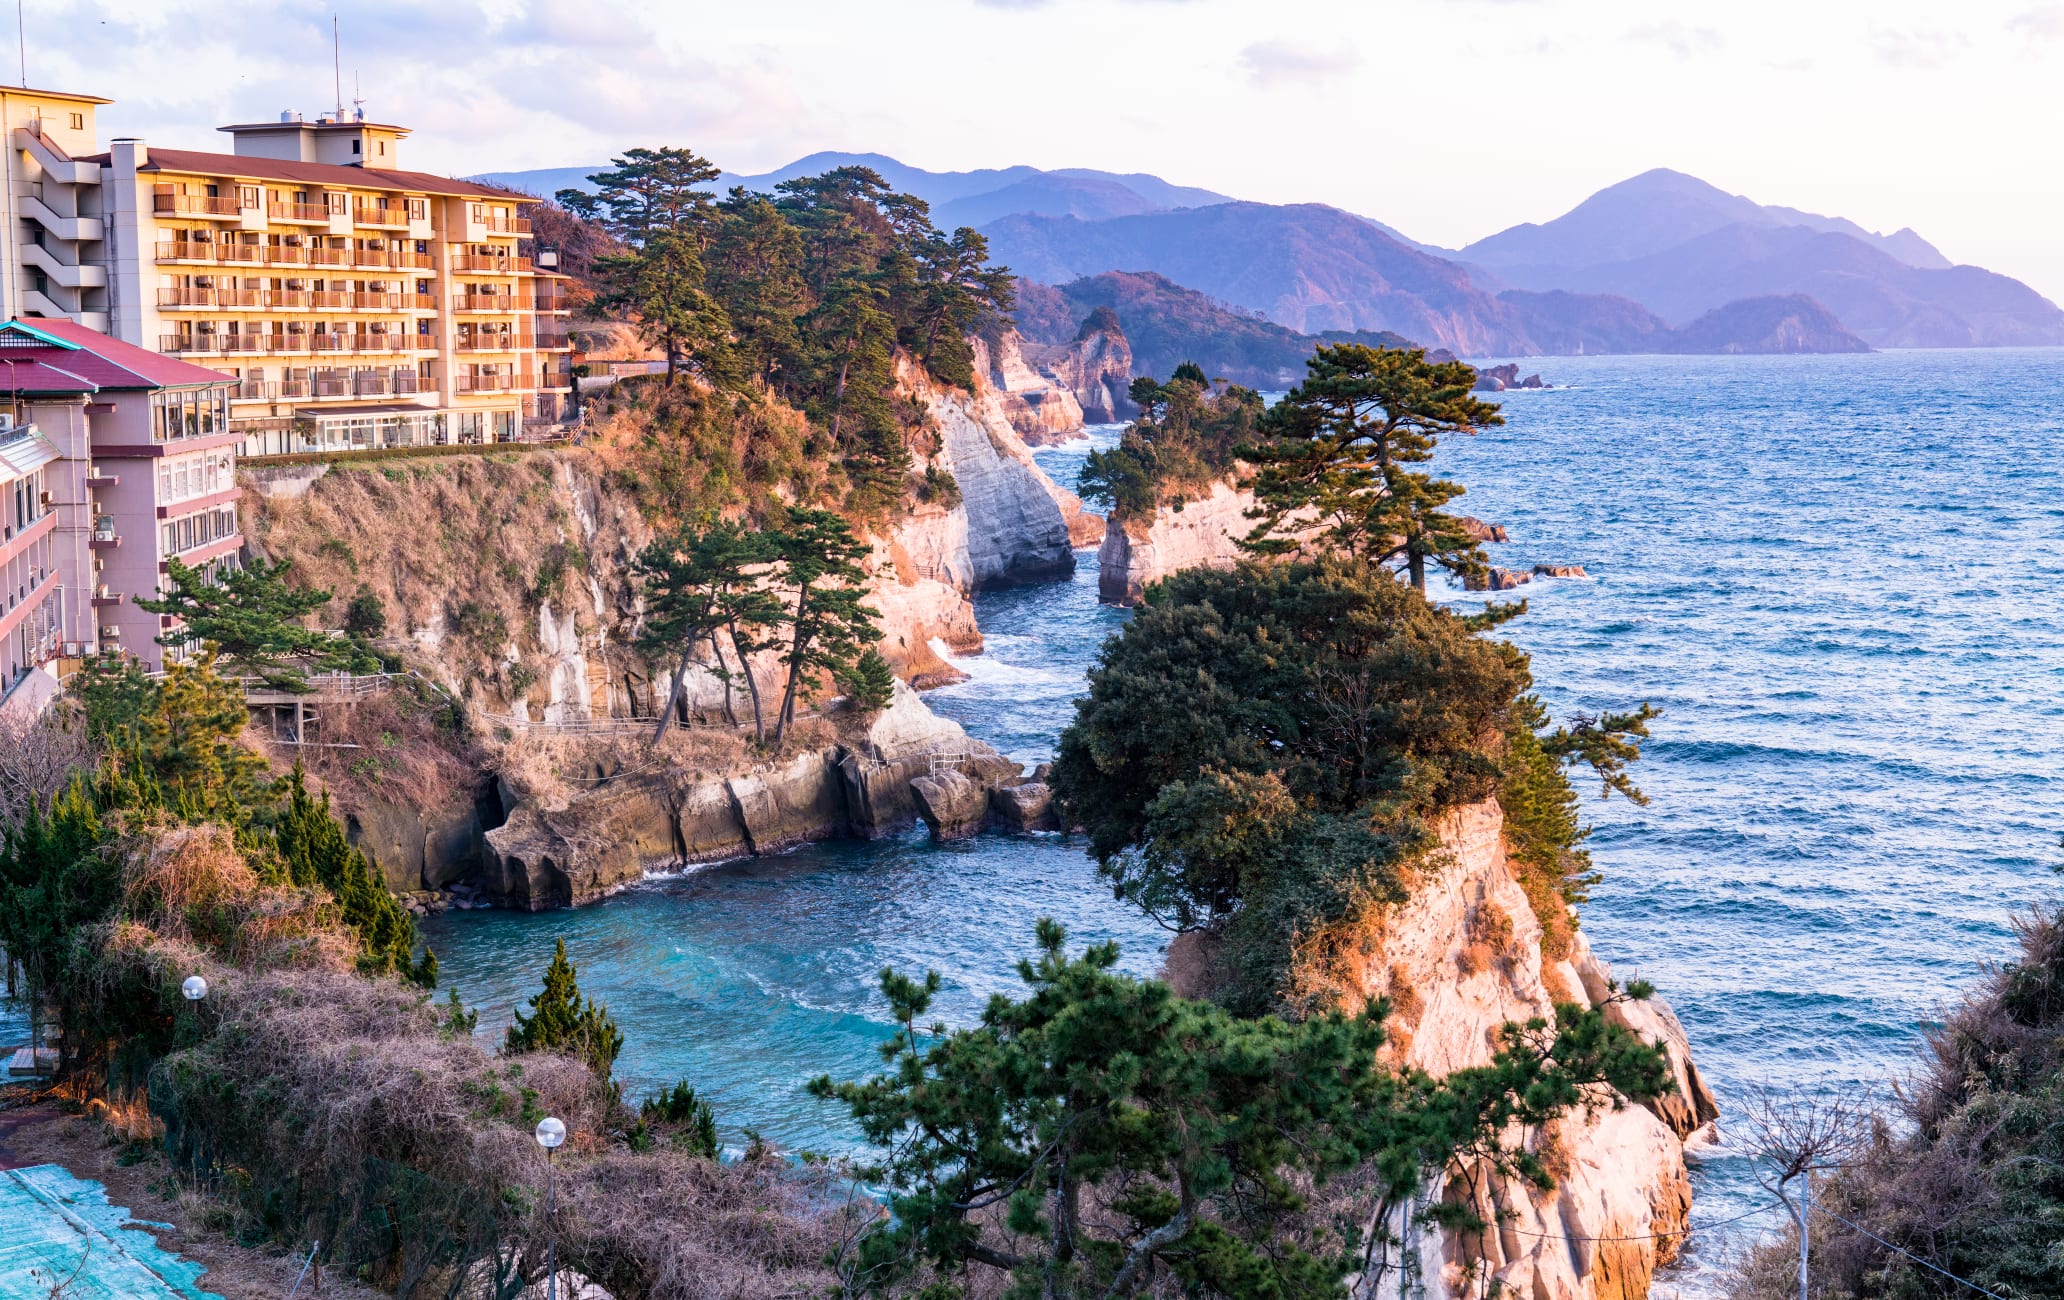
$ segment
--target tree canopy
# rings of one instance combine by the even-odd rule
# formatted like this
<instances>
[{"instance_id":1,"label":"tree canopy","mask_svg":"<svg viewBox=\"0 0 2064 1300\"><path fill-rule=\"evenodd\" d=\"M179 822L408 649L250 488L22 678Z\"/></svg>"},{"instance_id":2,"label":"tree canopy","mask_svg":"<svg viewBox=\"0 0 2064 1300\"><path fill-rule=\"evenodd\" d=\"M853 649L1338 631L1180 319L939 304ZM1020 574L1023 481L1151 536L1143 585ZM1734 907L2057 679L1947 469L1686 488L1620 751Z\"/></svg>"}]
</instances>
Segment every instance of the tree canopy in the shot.
<instances>
[{"instance_id":1,"label":"tree canopy","mask_svg":"<svg viewBox=\"0 0 2064 1300\"><path fill-rule=\"evenodd\" d=\"M623 1046L623 1036L606 1009L580 994L576 969L567 956L564 940L560 939L545 972L540 991L529 1000L529 1015L518 1009L505 1036L503 1052L558 1051L581 1058L602 1078L607 1079Z\"/></svg>"},{"instance_id":2,"label":"tree canopy","mask_svg":"<svg viewBox=\"0 0 2064 1300\"><path fill-rule=\"evenodd\" d=\"M1316 560L1244 564L1234 571L1188 570L1153 586L1131 622L1104 646L1074 720L1061 736L1051 780L1057 796L1117 889L1173 929L1208 929L1227 940L1225 999L1249 1011L1289 1005L1293 942L1399 896L1398 867L1427 847L1431 821L1448 808L1496 795L1507 801L1518 859L1535 873L1535 898L1551 930L1590 877L1566 767L1588 760L1618 781L1652 710L1547 731L1524 656L1362 559L1333 556Z\"/></svg>"},{"instance_id":3,"label":"tree canopy","mask_svg":"<svg viewBox=\"0 0 2064 1300\"><path fill-rule=\"evenodd\" d=\"M1316 538L1376 564L1403 563L1413 586L1424 590L1427 561L1464 575L1483 572L1483 553L1457 518L1441 508L1465 491L1461 485L1415 468L1430 460L1440 438L1502 423L1497 406L1473 397L1474 371L1461 361L1431 362L1419 348L1398 349L1343 343L1318 347L1308 361L1306 378L1269 412L1262 438L1245 452L1260 468L1252 486L1260 508L1246 544L1258 553L1281 555Z\"/></svg>"},{"instance_id":4,"label":"tree canopy","mask_svg":"<svg viewBox=\"0 0 2064 1300\"><path fill-rule=\"evenodd\" d=\"M1264 416L1261 395L1239 386L1214 386L1199 367L1187 361L1176 368L1166 384L1144 376L1133 379L1129 395L1141 412L1110 451L1089 453L1080 476L1080 490L1084 500L1108 502L1116 519L1142 517L1169 500L1180 506L1188 493L1202 489L1231 470L1236 453L1254 439Z\"/></svg>"},{"instance_id":5,"label":"tree canopy","mask_svg":"<svg viewBox=\"0 0 2064 1300\"><path fill-rule=\"evenodd\" d=\"M222 666L261 678L274 689L305 693L308 672L377 670L378 662L358 643L306 627L301 621L330 601L329 591L288 586L292 560L271 563L254 557L243 564L206 571L189 567L175 557L167 561L169 592L159 599L139 598L134 602L145 612L176 617L181 624L156 639L161 646L178 647L197 642L210 647Z\"/></svg>"}]
</instances>

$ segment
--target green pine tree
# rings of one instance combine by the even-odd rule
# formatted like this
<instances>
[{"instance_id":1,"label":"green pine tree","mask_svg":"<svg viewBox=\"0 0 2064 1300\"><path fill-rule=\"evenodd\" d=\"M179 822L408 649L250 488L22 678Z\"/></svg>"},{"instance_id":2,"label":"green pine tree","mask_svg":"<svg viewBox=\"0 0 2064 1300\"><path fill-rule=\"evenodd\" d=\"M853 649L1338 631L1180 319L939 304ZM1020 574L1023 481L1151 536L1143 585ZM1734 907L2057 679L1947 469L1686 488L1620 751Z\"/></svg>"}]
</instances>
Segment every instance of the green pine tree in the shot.
<instances>
[{"instance_id":1,"label":"green pine tree","mask_svg":"<svg viewBox=\"0 0 2064 1300\"><path fill-rule=\"evenodd\" d=\"M777 745L793 722L796 703L809 681L822 671L837 674L857 662L865 647L880 640L877 612L862 602L866 575L860 564L871 548L855 536L845 520L828 510L790 509L775 537L782 584L795 592L795 603L787 616L789 639L784 656L788 671L775 737Z\"/></svg>"},{"instance_id":2,"label":"green pine tree","mask_svg":"<svg viewBox=\"0 0 2064 1300\"><path fill-rule=\"evenodd\" d=\"M887 708L893 702L896 677L889 664L876 648L869 647L841 679L852 707L865 712L877 712Z\"/></svg>"},{"instance_id":3,"label":"green pine tree","mask_svg":"<svg viewBox=\"0 0 2064 1300\"><path fill-rule=\"evenodd\" d=\"M337 899L344 920L360 940L359 970L369 974L395 974L428 988L436 986L437 958L425 947L419 958L415 952L419 939L413 917L391 893L367 856L347 839L343 828L331 811L327 791L318 799L309 792L298 765L287 786L287 802L274 827L275 846L287 877L293 884L323 887Z\"/></svg>"},{"instance_id":4,"label":"green pine tree","mask_svg":"<svg viewBox=\"0 0 2064 1300\"><path fill-rule=\"evenodd\" d=\"M1307 530L1375 564L1402 563L1414 587L1423 591L1428 560L1464 576L1483 572L1485 557L1457 519L1441 508L1465 489L1415 468L1431 459L1440 438L1503 423L1496 406L1473 397L1474 371L1463 362L1430 362L1422 349L1373 348L1359 343L1319 346L1307 363L1307 377L1267 414L1262 439L1243 454L1260 467L1253 484L1259 521L1243 544L1261 554L1281 554L1298 550Z\"/></svg>"},{"instance_id":5,"label":"green pine tree","mask_svg":"<svg viewBox=\"0 0 2064 1300\"><path fill-rule=\"evenodd\" d=\"M708 1102L700 1097L686 1080L680 1080L671 1088L648 1099L641 1105L640 1116L642 1124L661 1127L669 1131L669 1139L673 1147L707 1159L716 1159L720 1151L713 1110Z\"/></svg>"},{"instance_id":6,"label":"green pine tree","mask_svg":"<svg viewBox=\"0 0 2064 1300\"><path fill-rule=\"evenodd\" d=\"M260 558L210 572L194 569L174 558L167 561L169 593L158 599L137 598L138 608L157 615L177 617L182 624L156 639L161 646L178 647L197 641L211 648L221 666L261 678L274 689L305 692L308 672L372 671L379 666L359 645L304 626L301 620L330 602L329 591L287 586L292 561L269 564Z\"/></svg>"},{"instance_id":7,"label":"green pine tree","mask_svg":"<svg viewBox=\"0 0 2064 1300\"><path fill-rule=\"evenodd\" d=\"M532 1051L557 1051L582 1059L606 1081L623 1046L623 1036L605 1008L583 998L577 984L577 971L567 956L564 940L560 939L544 976L542 990L529 1001L530 1015L518 1011L506 1036L503 1050L506 1055Z\"/></svg>"}]
</instances>

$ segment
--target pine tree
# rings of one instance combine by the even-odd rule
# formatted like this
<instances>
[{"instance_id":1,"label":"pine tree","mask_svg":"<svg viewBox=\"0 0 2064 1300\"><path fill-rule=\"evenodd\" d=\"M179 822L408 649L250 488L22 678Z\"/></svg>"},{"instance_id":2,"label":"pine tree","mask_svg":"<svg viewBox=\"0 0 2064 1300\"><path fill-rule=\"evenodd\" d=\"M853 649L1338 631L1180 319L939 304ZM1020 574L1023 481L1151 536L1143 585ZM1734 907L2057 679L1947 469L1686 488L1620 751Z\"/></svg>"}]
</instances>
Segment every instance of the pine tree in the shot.
<instances>
[{"instance_id":1,"label":"pine tree","mask_svg":"<svg viewBox=\"0 0 2064 1300\"><path fill-rule=\"evenodd\" d=\"M372 670L378 665L355 643L304 627L300 621L329 602L331 593L313 588L295 589L286 584L293 562L285 560L272 564L258 558L210 572L194 569L174 558L167 561L169 593L158 599L139 598L134 602L143 611L179 619L181 624L156 640L161 646L178 647L197 641L211 648L220 664L261 678L274 689L306 692L308 671Z\"/></svg>"},{"instance_id":2,"label":"pine tree","mask_svg":"<svg viewBox=\"0 0 2064 1300\"><path fill-rule=\"evenodd\" d=\"M765 727L758 687L747 656L764 647L762 631L783 622L782 603L760 582L758 571L777 557L778 545L772 536L726 520L684 527L672 537L654 540L633 564L648 611L636 643L642 651L679 659L672 685L652 741L658 743L673 719L696 645L708 642L718 675L725 685L727 715L731 713L732 686L742 676L752 703L758 738L765 741ZM719 633L727 633L740 659L735 672L725 655Z\"/></svg>"},{"instance_id":3,"label":"pine tree","mask_svg":"<svg viewBox=\"0 0 2064 1300\"><path fill-rule=\"evenodd\" d=\"M518 1011L506 1036L503 1050L506 1055L534 1051L558 1051L585 1061L596 1074L606 1080L623 1045L623 1036L605 1008L581 996L577 981L577 971L567 956L564 939L560 939L544 976L542 990L529 1001L530 1015Z\"/></svg>"},{"instance_id":4,"label":"pine tree","mask_svg":"<svg viewBox=\"0 0 2064 1300\"><path fill-rule=\"evenodd\" d=\"M436 984L437 959L427 948L416 957L418 936L413 917L389 891L366 855L347 840L342 826L331 812L326 791L319 801L309 793L298 765L287 787L287 803L274 827L275 845L288 879L294 884L323 887L337 899L345 923L354 931L360 942L359 969L366 974L395 974L429 988Z\"/></svg>"},{"instance_id":5,"label":"pine tree","mask_svg":"<svg viewBox=\"0 0 2064 1300\"><path fill-rule=\"evenodd\" d=\"M893 702L896 678L892 668L876 648L870 646L841 678L849 701L854 708L864 712L880 712Z\"/></svg>"},{"instance_id":6,"label":"pine tree","mask_svg":"<svg viewBox=\"0 0 2064 1300\"><path fill-rule=\"evenodd\" d=\"M1463 575L1483 572L1484 555L1456 518L1440 510L1464 488L1413 468L1431 459L1440 437L1503 423L1496 406L1473 397L1474 371L1463 362L1428 362L1423 351L1342 344L1319 347L1307 363L1308 376L1269 412L1262 441L1245 452L1260 468L1253 485L1259 521L1243 545L1261 554L1281 554L1299 549L1308 531L1375 564L1402 563L1414 587L1423 591L1428 560Z\"/></svg>"},{"instance_id":7,"label":"pine tree","mask_svg":"<svg viewBox=\"0 0 2064 1300\"><path fill-rule=\"evenodd\" d=\"M840 673L856 662L865 647L880 640L877 612L863 603L865 574L860 564L871 548L854 536L845 520L828 510L790 509L775 537L782 584L795 591L795 604L787 616L789 640L784 657L788 671L775 739L777 745L793 722L796 701L808 681L821 672Z\"/></svg>"},{"instance_id":8,"label":"pine tree","mask_svg":"<svg viewBox=\"0 0 2064 1300\"><path fill-rule=\"evenodd\" d=\"M676 1148L706 1159L716 1159L720 1151L713 1110L707 1101L699 1097L691 1085L682 1079L671 1088L645 1100L640 1109L641 1123L670 1129L670 1143Z\"/></svg>"}]
</instances>

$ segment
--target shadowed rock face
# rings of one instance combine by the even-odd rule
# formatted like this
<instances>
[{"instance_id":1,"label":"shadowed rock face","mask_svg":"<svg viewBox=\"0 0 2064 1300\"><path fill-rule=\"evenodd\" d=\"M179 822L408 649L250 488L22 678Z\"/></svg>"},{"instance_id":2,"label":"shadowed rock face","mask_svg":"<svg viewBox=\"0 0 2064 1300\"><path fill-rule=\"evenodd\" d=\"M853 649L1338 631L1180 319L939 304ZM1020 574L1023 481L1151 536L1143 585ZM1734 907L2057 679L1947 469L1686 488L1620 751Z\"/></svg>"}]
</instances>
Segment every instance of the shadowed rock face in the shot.
<instances>
[{"instance_id":1,"label":"shadowed rock face","mask_svg":"<svg viewBox=\"0 0 2064 1300\"><path fill-rule=\"evenodd\" d=\"M1244 513L1255 505L1252 493L1220 483L1214 483L1208 496L1187 503L1179 510L1164 505L1150 520L1128 520L1121 526L1114 522L1107 526L1099 555L1099 598L1108 604L1137 605L1146 586L1163 577L1193 567L1231 568L1242 555L1234 539L1245 536L1254 526Z\"/></svg>"},{"instance_id":2,"label":"shadowed rock face","mask_svg":"<svg viewBox=\"0 0 2064 1300\"><path fill-rule=\"evenodd\" d=\"M949 769L917 778L909 784L920 815L939 839L966 838L979 832L986 823L989 801L989 792L971 778L955 770Z\"/></svg>"}]
</instances>

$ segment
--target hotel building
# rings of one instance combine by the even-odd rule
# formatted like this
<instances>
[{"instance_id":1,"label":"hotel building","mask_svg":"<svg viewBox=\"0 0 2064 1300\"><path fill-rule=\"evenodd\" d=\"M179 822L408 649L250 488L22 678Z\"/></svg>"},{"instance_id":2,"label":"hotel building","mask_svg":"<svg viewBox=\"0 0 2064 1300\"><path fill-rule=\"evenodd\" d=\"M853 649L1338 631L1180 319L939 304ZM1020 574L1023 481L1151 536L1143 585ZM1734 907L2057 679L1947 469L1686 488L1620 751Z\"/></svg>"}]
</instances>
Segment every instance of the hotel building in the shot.
<instances>
[{"instance_id":1,"label":"hotel building","mask_svg":"<svg viewBox=\"0 0 2064 1300\"><path fill-rule=\"evenodd\" d=\"M0 120L9 134L7 200L18 241L0 261L0 309L24 319L63 317L145 348L217 369L234 378L228 417L246 455L513 440L572 414L565 279L543 266L523 210L535 200L480 184L398 169L405 128L331 116L229 126L231 154L156 148L139 139L119 139L97 153L93 115L103 98L0 89Z\"/></svg>"}]
</instances>

